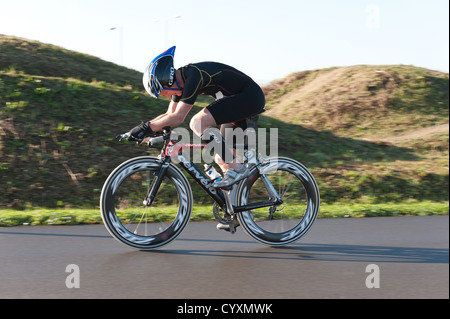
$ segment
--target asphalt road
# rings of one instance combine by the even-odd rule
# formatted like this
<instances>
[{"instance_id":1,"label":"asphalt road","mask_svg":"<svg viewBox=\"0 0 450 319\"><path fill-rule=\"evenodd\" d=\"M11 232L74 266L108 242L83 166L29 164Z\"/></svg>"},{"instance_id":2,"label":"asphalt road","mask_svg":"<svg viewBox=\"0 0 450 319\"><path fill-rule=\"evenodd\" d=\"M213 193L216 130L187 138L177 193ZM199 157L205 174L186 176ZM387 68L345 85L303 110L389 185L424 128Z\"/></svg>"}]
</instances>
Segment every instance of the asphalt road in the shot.
<instances>
[{"instance_id":1,"label":"asphalt road","mask_svg":"<svg viewBox=\"0 0 450 319\"><path fill-rule=\"evenodd\" d=\"M279 299L303 298L449 298L449 216L431 216L427 217L400 217L349 219L319 219L303 240L285 248L273 248L260 245L248 237L240 227L235 235L216 230L215 223L190 223L178 239L164 248L150 252L138 251L127 247L113 239L102 225L70 226L32 226L0 228L0 298L202 298L233 298ZM379 288L367 288L366 281L373 284L379 283ZM75 285L79 283L79 288L67 288ZM379 280L371 278L377 274Z\"/></svg>"}]
</instances>

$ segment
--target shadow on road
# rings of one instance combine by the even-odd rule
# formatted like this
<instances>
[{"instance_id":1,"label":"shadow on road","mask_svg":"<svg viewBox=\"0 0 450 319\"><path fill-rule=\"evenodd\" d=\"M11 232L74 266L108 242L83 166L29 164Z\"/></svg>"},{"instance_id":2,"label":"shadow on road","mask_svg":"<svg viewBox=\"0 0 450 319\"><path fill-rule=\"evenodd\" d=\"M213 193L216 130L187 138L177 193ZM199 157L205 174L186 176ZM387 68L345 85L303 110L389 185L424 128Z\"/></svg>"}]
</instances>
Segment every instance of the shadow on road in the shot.
<instances>
[{"instance_id":1,"label":"shadow on road","mask_svg":"<svg viewBox=\"0 0 450 319\"><path fill-rule=\"evenodd\" d=\"M224 250L204 249L170 250L170 249L150 251L151 253L220 257L247 258L284 260L312 261L379 262L406 263L449 263L449 249L425 248L403 247L375 246L355 245L323 244L297 244L291 246L276 248L270 247L266 247L249 250L242 250L235 244L234 249Z\"/></svg>"},{"instance_id":2,"label":"shadow on road","mask_svg":"<svg viewBox=\"0 0 450 319\"><path fill-rule=\"evenodd\" d=\"M153 254L185 255L207 257L242 258L276 260L318 261L373 262L412 263L421 263L444 264L449 263L449 250L442 248L418 248L412 247L378 246L333 244L293 244L289 246L276 248L272 247L264 247L253 241L209 239L196 239L179 238L175 242L196 242L203 248L195 249L172 249L170 245L165 248L144 252ZM76 234L23 232L8 231L0 231L0 235L17 235L66 237L83 238L110 239L113 237L106 235ZM145 251L130 250L127 254L141 253ZM214 248L212 249L204 249L205 244ZM214 246L221 246L217 250ZM233 246L226 246L231 243Z\"/></svg>"}]
</instances>

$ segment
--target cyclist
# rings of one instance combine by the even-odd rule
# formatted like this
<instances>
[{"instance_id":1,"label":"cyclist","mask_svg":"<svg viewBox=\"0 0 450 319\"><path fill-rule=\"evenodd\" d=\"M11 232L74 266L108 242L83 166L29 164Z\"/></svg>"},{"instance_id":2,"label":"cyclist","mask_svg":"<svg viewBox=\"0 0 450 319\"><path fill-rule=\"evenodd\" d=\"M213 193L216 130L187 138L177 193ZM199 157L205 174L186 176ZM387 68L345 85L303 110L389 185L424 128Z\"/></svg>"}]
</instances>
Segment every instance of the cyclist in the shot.
<instances>
[{"instance_id":1,"label":"cyclist","mask_svg":"<svg viewBox=\"0 0 450 319\"><path fill-rule=\"evenodd\" d=\"M216 100L191 118L190 127L195 134L210 143L218 140L208 129L221 125L220 131L223 136L226 128L241 127L244 131L246 127L245 119L262 112L265 104L265 99L262 89L249 77L240 71L230 66L221 63L211 62L205 62L190 64L178 69L174 68L174 62L175 45L153 59L146 69L143 76L143 84L146 90L152 97L157 98L162 95L171 99L167 112L147 122L142 123L131 130L128 140L141 142L144 137L149 136L167 126L174 127L183 123L187 115L193 106L199 94L214 96ZM221 154L216 154L215 160L224 173L223 179L214 183L213 187L226 188L248 176L250 170L233 156L233 161L225 162L227 149L222 136L221 138Z\"/></svg>"}]
</instances>

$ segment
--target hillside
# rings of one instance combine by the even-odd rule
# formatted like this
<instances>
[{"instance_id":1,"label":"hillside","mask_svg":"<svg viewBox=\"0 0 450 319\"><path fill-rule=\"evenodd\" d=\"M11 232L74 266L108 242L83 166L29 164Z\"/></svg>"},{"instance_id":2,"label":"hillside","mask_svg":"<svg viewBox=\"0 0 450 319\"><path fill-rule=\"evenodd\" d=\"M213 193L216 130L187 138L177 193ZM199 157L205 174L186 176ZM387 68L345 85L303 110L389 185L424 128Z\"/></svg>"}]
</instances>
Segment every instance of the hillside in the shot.
<instances>
[{"instance_id":1,"label":"hillside","mask_svg":"<svg viewBox=\"0 0 450 319\"><path fill-rule=\"evenodd\" d=\"M411 66L382 66L352 66L299 72L274 82L264 88L268 111L264 113L270 118L268 126L278 124L272 123L276 119L285 124L280 126L290 140L284 145L287 150L295 147L294 157L318 166L315 173L325 186L325 195L333 197L344 190L354 198L372 197L393 199L426 197L431 198L433 191L442 195L433 197L448 200L449 94L449 74Z\"/></svg>"},{"instance_id":2,"label":"hillside","mask_svg":"<svg viewBox=\"0 0 450 319\"><path fill-rule=\"evenodd\" d=\"M0 34L0 70L12 70L26 74L46 77L69 78L77 79L86 82L106 82L123 86L130 85L136 89L140 90L142 86L142 73L122 67L110 62L104 61L96 57L72 51L53 45L16 37L3 35Z\"/></svg>"},{"instance_id":3,"label":"hillside","mask_svg":"<svg viewBox=\"0 0 450 319\"><path fill-rule=\"evenodd\" d=\"M279 127L280 154L294 157L309 167L318 180L323 203L342 201L378 202L413 200L448 201L448 74L407 66L356 66L352 67L300 72L274 82L265 88L268 110L260 120L260 127ZM130 143L119 143L113 138L141 121L166 111L167 101L153 99L143 92L140 73L96 58L35 41L0 35L0 207L96 207L103 182L114 167L126 159L145 154L157 155L157 151ZM190 117L199 110L195 106L183 125L188 126ZM199 202L210 203L209 199L195 195ZM199 108L207 103L201 101Z\"/></svg>"},{"instance_id":4,"label":"hillside","mask_svg":"<svg viewBox=\"0 0 450 319\"><path fill-rule=\"evenodd\" d=\"M141 121L166 111L167 103L153 99L143 92L140 73L96 58L34 41L6 36L0 36L0 177L0 207L49 206L94 206L98 204L99 193L105 178L115 166L127 158L145 154L144 149L133 144L121 144L114 140L115 136L129 129Z\"/></svg>"},{"instance_id":5,"label":"hillside","mask_svg":"<svg viewBox=\"0 0 450 319\"><path fill-rule=\"evenodd\" d=\"M448 124L448 83L448 74L411 66L357 66L333 68L295 73L283 79L273 82L264 89L269 101L267 115L281 120L317 130L329 130L341 136L345 136L381 139L407 131L442 124Z\"/></svg>"}]
</instances>

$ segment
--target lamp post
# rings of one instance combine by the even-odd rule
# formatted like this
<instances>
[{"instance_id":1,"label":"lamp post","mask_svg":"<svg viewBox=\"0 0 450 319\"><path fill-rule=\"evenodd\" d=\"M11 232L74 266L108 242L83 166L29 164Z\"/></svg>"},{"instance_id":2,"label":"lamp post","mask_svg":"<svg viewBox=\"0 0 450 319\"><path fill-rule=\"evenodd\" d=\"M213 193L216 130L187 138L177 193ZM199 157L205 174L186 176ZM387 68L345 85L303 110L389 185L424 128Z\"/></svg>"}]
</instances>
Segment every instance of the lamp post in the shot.
<instances>
[{"instance_id":1,"label":"lamp post","mask_svg":"<svg viewBox=\"0 0 450 319\"><path fill-rule=\"evenodd\" d=\"M152 21L156 23L159 22L164 22L164 47L168 47L169 33L169 21L171 20L178 19L182 17L181 15L176 15L174 16L169 18L163 19L153 19Z\"/></svg>"},{"instance_id":2,"label":"lamp post","mask_svg":"<svg viewBox=\"0 0 450 319\"><path fill-rule=\"evenodd\" d=\"M123 27L121 26L112 26L114 27L110 27L109 30L117 30L119 33L119 64L122 65L123 65Z\"/></svg>"}]
</instances>

